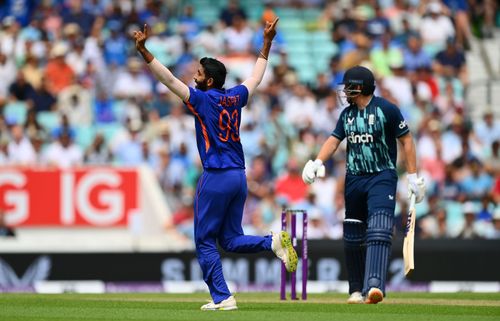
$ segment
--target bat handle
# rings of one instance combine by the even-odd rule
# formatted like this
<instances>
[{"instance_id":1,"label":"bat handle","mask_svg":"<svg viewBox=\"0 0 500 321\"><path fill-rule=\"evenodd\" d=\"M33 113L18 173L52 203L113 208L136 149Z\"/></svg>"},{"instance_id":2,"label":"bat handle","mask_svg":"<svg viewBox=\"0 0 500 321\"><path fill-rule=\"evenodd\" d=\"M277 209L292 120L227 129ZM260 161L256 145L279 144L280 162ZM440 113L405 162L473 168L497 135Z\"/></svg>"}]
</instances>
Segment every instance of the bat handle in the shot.
<instances>
[{"instance_id":1,"label":"bat handle","mask_svg":"<svg viewBox=\"0 0 500 321\"><path fill-rule=\"evenodd\" d=\"M414 207L415 207L416 200L416 196L415 193L411 192L409 205L409 209L413 208Z\"/></svg>"}]
</instances>

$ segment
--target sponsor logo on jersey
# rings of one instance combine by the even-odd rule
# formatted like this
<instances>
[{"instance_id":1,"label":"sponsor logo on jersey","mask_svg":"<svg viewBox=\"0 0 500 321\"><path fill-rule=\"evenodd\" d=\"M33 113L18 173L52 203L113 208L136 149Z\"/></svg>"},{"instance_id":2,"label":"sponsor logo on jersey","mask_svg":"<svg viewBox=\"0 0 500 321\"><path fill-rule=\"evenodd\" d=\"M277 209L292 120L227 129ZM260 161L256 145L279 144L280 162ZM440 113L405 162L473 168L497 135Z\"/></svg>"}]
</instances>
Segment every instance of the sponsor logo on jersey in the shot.
<instances>
[{"instance_id":1,"label":"sponsor logo on jersey","mask_svg":"<svg viewBox=\"0 0 500 321\"><path fill-rule=\"evenodd\" d=\"M402 120L399 125L399 128L402 129L406 127L407 126L407 122L404 120Z\"/></svg>"},{"instance_id":2,"label":"sponsor logo on jersey","mask_svg":"<svg viewBox=\"0 0 500 321\"><path fill-rule=\"evenodd\" d=\"M351 125L353 124L354 118L355 117L351 118L348 117L347 120L348 124Z\"/></svg>"},{"instance_id":3,"label":"sponsor logo on jersey","mask_svg":"<svg viewBox=\"0 0 500 321\"><path fill-rule=\"evenodd\" d=\"M349 143L355 144L364 143L373 143L373 139L374 140L372 135L368 133L360 134L355 134L354 132L350 132L352 133L348 136L348 139Z\"/></svg>"}]
</instances>

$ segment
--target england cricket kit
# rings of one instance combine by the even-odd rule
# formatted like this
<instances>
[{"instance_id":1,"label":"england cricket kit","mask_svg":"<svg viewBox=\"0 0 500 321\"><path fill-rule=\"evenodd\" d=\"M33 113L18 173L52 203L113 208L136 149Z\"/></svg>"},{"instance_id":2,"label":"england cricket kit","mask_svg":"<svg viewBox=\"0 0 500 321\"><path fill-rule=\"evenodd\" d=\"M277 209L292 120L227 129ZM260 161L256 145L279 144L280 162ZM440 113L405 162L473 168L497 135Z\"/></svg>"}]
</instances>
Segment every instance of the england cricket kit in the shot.
<instances>
[{"instance_id":1,"label":"england cricket kit","mask_svg":"<svg viewBox=\"0 0 500 321\"><path fill-rule=\"evenodd\" d=\"M391 246L397 183L396 165L397 153L397 139L410 131L398 107L382 98L374 96L364 110L352 105L344 109L341 114L332 135L340 140L347 139L347 149L345 197L346 218L344 222L344 240L349 276L350 293L361 290L365 296L370 287L376 287L384 291L385 283L385 273ZM367 269L365 270L365 256Z\"/></svg>"},{"instance_id":2,"label":"england cricket kit","mask_svg":"<svg viewBox=\"0 0 500 321\"><path fill-rule=\"evenodd\" d=\"M203 167L203 171L197 186L194 205L195 217L194 221L196 252L206 282L214 302L218 303L228 298L231 294L224 279L220 257L216 242L225 250L229 252L250 253L271 250L271 237L252 236L244 235L241 225L244 205L247 193L244 156L239 133L241 117L241 109L247 104L248 92L246 86L240 85L227 90L211 89L206 91L190 88L190 97L185 103L194 116L195 120L197 146Z\"/></svg>"}]
</instances>

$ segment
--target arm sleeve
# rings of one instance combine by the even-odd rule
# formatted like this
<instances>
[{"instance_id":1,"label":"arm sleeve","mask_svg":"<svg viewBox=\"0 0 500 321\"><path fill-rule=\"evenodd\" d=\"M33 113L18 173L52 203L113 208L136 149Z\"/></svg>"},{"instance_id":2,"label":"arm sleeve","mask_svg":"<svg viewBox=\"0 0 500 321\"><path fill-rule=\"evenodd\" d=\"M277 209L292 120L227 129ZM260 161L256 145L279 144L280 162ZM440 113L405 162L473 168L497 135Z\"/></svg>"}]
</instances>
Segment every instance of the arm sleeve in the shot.
<instances>
[{"instance_id":1,"label":"arm sleeve","mask_svg":"<svg viewBox=\"0 0 500 321\"><path fill-rule=\"evenodd\" d=\"M203 108L199 108L203 103L205 94L203 91L190 87L188 87L189 92L188 97L187 99L183 101L191 112L200 114L203 113Z\"/></svg>"},{"instance_id":2,"label":"arm sleeve","mask_svg":"<svg viewBox=\"0 0 500 321\"><path fill-rule=\"evenodd\" d=\"M346 113L347 108L345 108L341 113L338 120L335 128L331 135L337 138L341 141L345 138L346 134L345 135L344 122L346 121L344 121Z\"/></svg>"},{"instance_id":3,"label":"arm sleeve","mask_svg":"<svg viewBox=\"0 0 500 321\"><path fill-rule=\"evenodd\" d=\"M389 104L387 110L386 116L388 120L387 123L389 127L390 125L390 130L394 133L396 138L398 138L408 133L409 132L409 128L407 123L398 107L392 104Z\"/></svg>"},{"instance_id":4,"label":"arm sleeve","mask_svg":"<svg viewBox=\"0 0 500 321\"><path fill-rule=\"evenodd\" d=\"M243 85L247 88L249 93L248 96L251 96L255 90L262 80L266 69L267 64L267 60L262 58L258 58L251 75L248 79L243 82Z\"/></svg>"},{"instance_id":5,"label":"arm sleeve","mask_svg":"<svg viewBox=\"0 0 500 321\"><path fill-rule=\"evenodd\" d=\"M233 88L234 94L238 95L240 99L240 107L243 107L247 105L249 96L249 91L247 87L243 85L240 85Z\"/></svg>"},{"instance_id":6,"label":"arm sleeve","mask_svg":"<svg viewBox=\"0 0 500 321\"><path fill-rule=\"evenodd\" d=\"M148 66L156 78L170 89L170 90L184 101L188 101L190 92L188 86L175 77L168 68L167 68L162 64L155 58L148 65Z\"/></svg>"}]
</instances>

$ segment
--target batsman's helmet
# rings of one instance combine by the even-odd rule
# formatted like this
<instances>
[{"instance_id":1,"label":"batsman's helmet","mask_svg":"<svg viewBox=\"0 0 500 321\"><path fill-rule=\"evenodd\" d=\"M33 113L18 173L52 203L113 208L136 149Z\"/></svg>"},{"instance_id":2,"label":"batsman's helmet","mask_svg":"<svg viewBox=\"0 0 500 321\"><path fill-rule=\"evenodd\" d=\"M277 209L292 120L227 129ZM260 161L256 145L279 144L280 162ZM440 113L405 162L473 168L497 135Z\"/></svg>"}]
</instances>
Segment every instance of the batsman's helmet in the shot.
<instances>
[{"instance_id":1,"label":"batsman's helmet","mask_svg":"<svg viewBox=\"0 0 500 321\"><path fill-rule=\"evenodd\" d=\"M354 96L358 94L366 95L367 96L373 94L375 87L375 81L373 73L368 69L364 67L360 66L356 66L347 70L344 75L342 83L340 83L344 85L344 91L347 96Z\"/></svg>"}]
</instances>

